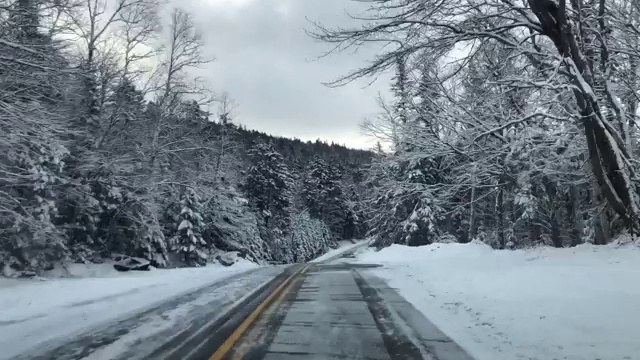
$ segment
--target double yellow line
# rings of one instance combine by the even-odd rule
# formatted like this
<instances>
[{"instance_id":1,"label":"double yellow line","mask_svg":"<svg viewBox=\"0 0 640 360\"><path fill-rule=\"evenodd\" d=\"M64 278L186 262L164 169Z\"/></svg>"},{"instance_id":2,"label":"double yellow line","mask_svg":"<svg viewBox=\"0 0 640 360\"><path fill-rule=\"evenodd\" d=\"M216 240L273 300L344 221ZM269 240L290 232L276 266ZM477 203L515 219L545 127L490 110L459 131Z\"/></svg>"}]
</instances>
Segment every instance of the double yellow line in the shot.
<instances>
[{"instance_id":1,"label":"double yellow line","mask_svg":"<svg viewBox=\"0 0 640 360\"><path fill-rule=\"evenodd\" d=\"M277 306L283 299L293 286L296 277L304 273L308 269L309 265L306 265L291 275L263 300L249 315L232 333L209 358L209 360L222 360L249 328L258 318L269 305Z\"/></svg>"}]
</instances>

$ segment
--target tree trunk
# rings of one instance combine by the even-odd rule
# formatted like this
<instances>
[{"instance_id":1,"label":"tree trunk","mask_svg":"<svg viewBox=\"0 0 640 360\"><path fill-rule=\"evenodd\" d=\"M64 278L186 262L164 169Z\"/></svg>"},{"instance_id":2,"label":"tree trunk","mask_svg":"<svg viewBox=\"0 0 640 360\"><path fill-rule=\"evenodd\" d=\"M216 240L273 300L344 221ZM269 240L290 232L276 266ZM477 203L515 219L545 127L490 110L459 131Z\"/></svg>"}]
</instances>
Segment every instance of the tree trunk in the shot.
<instances>
[{"instance_id":1,"label":"tree trunk","mask_svg":"<svg viewBox=\"0 0 640 360\"><path fill-rule=\"evenodd\" d=\"M592 217L593 221L594 231L594 244L599 245L604 245L608 242L609 234L609 225L604 209L601 205L603 201L601 191L600 193L600 188L594 178L592 184L592 188L591 195L592 205L595 209L595 212Z\"/></svg>"},{"instance_id":2,"label":"tree trunk","mask_svg":"<svg viewBox=\"0 0 640 360\"><path fill-rule=\"evenodd\" d=\"M496 203L497 225L497 229L496 229L498 237L498 241L499 249L504 249L506 245L505 239L504 218L504 189L500 188L497 196Z\"/></svg>"},{"instance_id":3,"label":"tree trunk","mask_svg":"<svg viewBox=\"0 0 640 360\"><path fill-rule=\"evenodd\" d=\"M529 221L528 227L529 239L529 240L532 245L538 243L540 239L541 234L542 234L541 230L540 225L533 221Z\"/></svg>"},{"instance_id":4,"label":"tree trunk","mask_svg":"<svg viewBox=\"0 0 640 360\"><path fill-rule=\"evenodd\" d=\"M560 229L561 218L560 211L553 201L552 203L553 209L553 213L551 219L551 226L552 240L554 247L558 248L562 248L563 246Z\"/></svg>"},{"instance_id":5,"label":"tree trunk","mask_svg":"<svg viewBox=\"0 0 640 360\"><path fill-rule=\"evenodd\" d=\"M634 186L629 180L634 171L629 162L629 154L623 140L607 119L603 118L601 105L594 92L593 59L585 55L586 45L577 41L572 25L567 19L565 6L565 0L560 0L559 5L551 0L528 0L529 6L540 22L544 34L551 38L560 54L564 59L572 81L575 86L573 91L583 121L589 152L591 165L599 188L611 207L624 222L627 228L632 229L637 226L637 212L638 202ZM607 47L602 47L601 62L607 62ZM613 101L614 96L608 90L609 102ZM600 6L602 12L605 4L601 2ZM590 48L595 44L587 44Z\"/></svg>"},{"instance_id":6,"label":"tree trunk","mask_svg":"<svg viewBox=\"0 0 640 360\"><path fill-rule=\"evenodd\" d=\"M581 217L580 210L580 204L579 191L577 186L572 185L570 189L570 213L573 225L571 243L571 247L576 246L582 242L582 238L584 231L584 226L583 221Z\"/></svg>"},{"instance_id":7,"label":"tree trunk","mask_svg":"<svg viewBox=\"0 0 640 360\"><path fill-rule=\"evenodd\" d=\"M559 248L563 247L563 244L560 231L560 225L562 220L561 213L556 201L557 199L557 193L555 185L545 176L542 180L547 197L551 213L550 219L551 231L551 239L554 247Z\"/></svg>"},{"instance_id":8,"label":"tree trunk","mask_svg":"<svg viewBox=\"0 0 640 360\"><path fill-rule=\"evenodd\" d=\"M475 173L476 171L474 163L472 178L473 185L472 185L470 205L469 226L468 237L468 241L472 241L476 235L476 203L475 205L476 198Z\"/></svg>"}]
</instances>

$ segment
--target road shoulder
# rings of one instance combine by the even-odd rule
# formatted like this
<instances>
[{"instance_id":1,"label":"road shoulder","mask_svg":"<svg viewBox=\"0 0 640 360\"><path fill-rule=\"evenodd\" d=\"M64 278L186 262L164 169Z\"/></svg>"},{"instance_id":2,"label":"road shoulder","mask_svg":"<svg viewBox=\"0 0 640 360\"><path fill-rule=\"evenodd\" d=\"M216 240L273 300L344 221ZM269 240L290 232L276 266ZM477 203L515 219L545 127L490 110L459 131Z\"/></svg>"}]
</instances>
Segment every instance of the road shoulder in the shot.
<instances>
[{"instance_id":1,"label":"road shoulder","mask_svg":"<svg viewBox=\"0 0 640 360\"><path fill-rule=\"evenodd\" d=\"M391 351L401 351L405 354L397 359L413 359L418 358L415 351L419 351L423 359L446 360L474 360L471 356L459 345L444 333L410 303L400 295L382 279L365 270L353 270L354 276L371 303L378 308L373 314L377 321L385 324L387 331L394 335L396 346L389 349ZM406 344L409 340L411 345Z\"/></svg>"}]
</instances>

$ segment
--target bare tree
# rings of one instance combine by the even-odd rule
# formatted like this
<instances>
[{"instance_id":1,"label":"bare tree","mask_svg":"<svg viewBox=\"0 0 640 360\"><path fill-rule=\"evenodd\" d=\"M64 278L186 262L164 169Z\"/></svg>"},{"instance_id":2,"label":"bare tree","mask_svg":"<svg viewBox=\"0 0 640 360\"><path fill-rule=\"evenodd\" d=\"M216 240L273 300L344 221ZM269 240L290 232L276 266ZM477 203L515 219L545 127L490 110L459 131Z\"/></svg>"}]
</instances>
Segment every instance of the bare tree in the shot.
<instances>
[{"instance_id":1,"label":"bare tree","mask_svg":"<svg viewBox=\"0 0 640 360\"><path fill-rule=\"evenodd\" d=\"M158 158L160 154L168 145L177 146L181 144L181 139L172 139L169 133L168 138L162 139L161 134L169 124L167 120L175 114L182 100L192 99L200 105L206 104L212 100L208 92L202 85L202 79L192 75L197 68L213 60L204 58L202 36L196 27L190 14L179 8L174 8L171 14L170 22L167 34L168 40L161 62L157 88L157 96L155 102L159 113L155 115L151 132L152 136L150 150L150 156L152 167L155 172L158 168Z\"/></svg>"},{"instance_id":2,"label":"bare tree","mask_svg":"<svg viewBox=\"0 0 640 360\"><path fill-rule=\"evenodd\" d=\"M141 11L133 8L143 9L148 6L152 8L154 3L146 0L88 0L83 3L83 8L69 15L75 23L74 33L83 41L81 65L85 73L85 86L86 90L84 102L86 114L83 118L86 123L93 127L94 142L98 144L102 142L100 138L100 120L95 118L99 113L103 104L100 103L99 86L102 81L98 76L99 56L110 52L103 47L112 43L110 38L114 35L116 24L126 21L142 22L135 16L127 15ZM124 51L127 52L132 44L128 42Z\"/></svg>"},{"instance_id":3,"label":"bare tree","mask_svg":"<svg viewBox=\"0 0 640 360\"><path fill-rule=\"evenodd\" d=\"M159 30L159 17L160 3L153 0L137 1L120 10L115 19L119 24L116 38L117 50L115 56L118 62L117 80L113 86L116 94L116 101L106 118L101 121L99 134L94 144L95 148L100 149L104 142L114 129L127 123L126 119L131 117L131 114L127 114L127 110L122 98L129 87L133 84L139 85L150 80L143 77L150 71L148 63L152 63L158 51L151 46L151 41L156 37Z\"/></svg>"},{"instance_id":4,"label":"bare tree","mask_svg":"<svg viewBox=\"0 0 640 360\"><path fill-rule=\"evenodd\" d=\"M225 159L234 148L234 143L229 139L233 134L229 132L233 132L232 122L234 114L233 113L237 106L227 93L223 93L219 100L219 104L217 114L218 119L221 126L220 136L217 140L219 144L218 152L216 155L216 163L214 173L214 178L218 181L222 164Z\"/></svg>"}]
</instances>

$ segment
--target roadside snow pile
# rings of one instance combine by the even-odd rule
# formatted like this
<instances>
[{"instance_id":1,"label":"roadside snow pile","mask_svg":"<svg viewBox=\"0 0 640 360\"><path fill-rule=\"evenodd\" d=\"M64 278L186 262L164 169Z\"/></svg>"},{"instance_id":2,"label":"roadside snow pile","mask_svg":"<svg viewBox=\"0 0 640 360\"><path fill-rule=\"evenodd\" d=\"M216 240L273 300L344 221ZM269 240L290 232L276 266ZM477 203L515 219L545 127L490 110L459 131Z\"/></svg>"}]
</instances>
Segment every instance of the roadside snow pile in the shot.
<instances>
[{"instance_id":1,"label":"roadside snow pile","mask_svg":"<svg viewBox=\"0 0 640 360\"><path fill-rule=\"evenodd\" d=\"M0 278L0 340L1 358L13 356L41 343L60 337L68 337L105 322L146 309L160 302L207 285L229 276L250 270L258 266L253 263L242 259L232 267L213 265L199 268L157 269L140 272L117 272L111 264L89 265L73 264L68 267L67 275L75 278L21 280Z\"/></svg>"},{"instance_id":2,"label":"roadside snow pile","mask_svg":"<svg viewBox=\"0 0 640 360\"><path fill-rule=\"evenodd\" d=\"M362 246L369 242L369 240L343 240L338 242L338 247L329 251L326 253L310 261L311 263L315 263L325 261L332 258L340 255L341 254Z\"/></svg>"},{"instance_id":3,"label":"roadside snow pile","mask_svg":"<svg viewBox=\"0 0 640 360\"><path fill-rule=\"evenodd\" d=\"M479 360L512 360L516 359L539 360L559 359L568 360L623 360L640 359L640 286L640 248L632 245L622 247L585 245L564 249L544 248L514 251L496 251L485 245L473 244L435 244L418 248L395 245L378 252L370 250L361 254L357 262L383 264L384 268L371 270L386 281L446 333Z\"/></svg>"}]
</instances>

